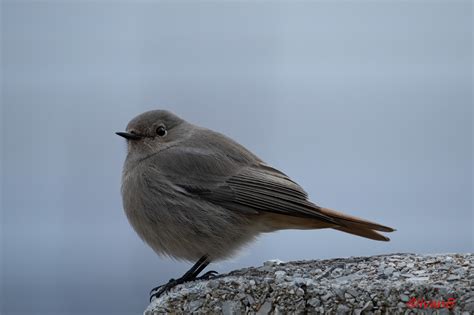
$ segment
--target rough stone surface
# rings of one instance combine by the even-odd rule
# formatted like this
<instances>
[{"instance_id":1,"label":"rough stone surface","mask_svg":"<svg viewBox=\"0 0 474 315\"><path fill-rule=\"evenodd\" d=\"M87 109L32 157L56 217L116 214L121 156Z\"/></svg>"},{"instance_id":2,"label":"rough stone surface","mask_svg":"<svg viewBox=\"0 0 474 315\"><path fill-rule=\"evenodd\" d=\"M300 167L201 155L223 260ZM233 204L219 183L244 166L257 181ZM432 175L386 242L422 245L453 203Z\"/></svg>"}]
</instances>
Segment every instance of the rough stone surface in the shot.
<instances>
[{"instance_id":1,"label":"rough stone surface","mask_svg":"<svg viewBox=\"0 0 474 315\"><path fill-rule=\"evenodd\" d=\"M185 283L174 288L151 303L144 314L151 315L168 313L179 314L359 314L474 314L474 277L473 272L474 254L439 254L433 255L394 254L381 256L341 258L326 260L283 262L277 260L264 263L262 267L254 267L237 270L210 280ZM441 304L450 301L455 303Z\"/></svg>"}]
</instances>

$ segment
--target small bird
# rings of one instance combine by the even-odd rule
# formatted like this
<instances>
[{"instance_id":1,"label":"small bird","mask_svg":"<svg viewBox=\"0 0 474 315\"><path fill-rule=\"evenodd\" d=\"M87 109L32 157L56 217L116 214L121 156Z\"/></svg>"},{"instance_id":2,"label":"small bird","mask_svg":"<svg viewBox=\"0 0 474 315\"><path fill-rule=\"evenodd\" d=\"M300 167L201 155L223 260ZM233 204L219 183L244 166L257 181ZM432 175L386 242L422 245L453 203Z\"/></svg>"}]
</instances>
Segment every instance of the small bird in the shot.
<instances>
[{"instance_id":1,"label":"small bird","mask_svg":"<svg viewBox=\"0 0 474 315\"><path fill-rule=\"evenodd\" d=\"M130 223L139 236L158 254L172 257L179 260L196 261L195 265L180 278L171 280L166 284L152 289L150 299L157 297L177 284L201 278L205 279L215 276L214 270L197 277L210 262L230 257L241 247L255 239L259 234L284 229L317 229L330 228L375 240L384 241L390 240L376 231L393 232L392 228L319 206L308 200L308 195L298 184L282 172L272 167L235 141L217 132L194 125L165 110L152 110L138 115L129 122L125 132L115 133L127 140L127 153L122 176L122 194L124 210Z\"/></svg>"}]
</instances>

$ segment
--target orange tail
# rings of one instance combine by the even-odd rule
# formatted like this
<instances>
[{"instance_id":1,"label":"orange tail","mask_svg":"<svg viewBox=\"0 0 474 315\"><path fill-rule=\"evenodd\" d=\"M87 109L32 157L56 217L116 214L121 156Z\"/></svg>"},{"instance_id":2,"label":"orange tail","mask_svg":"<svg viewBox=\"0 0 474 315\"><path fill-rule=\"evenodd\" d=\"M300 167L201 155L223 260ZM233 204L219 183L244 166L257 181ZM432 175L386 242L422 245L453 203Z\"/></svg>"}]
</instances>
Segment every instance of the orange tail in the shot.
<instances>
[{"instance_id":1,"label":"orange tail","mask_svg":"<svg viewBox=\"0 0 474 315\"><path fill-rule=\"evenodd\" d=\"M319 220L306 217L300 217L271 213L262 214L262 218L268 232L283 229L312 229L333 228L348 233L375 240L384 241L389 241L390 239L375 231L388 232L396 231L395 229L362 219L329 209L315 206L315 210L328 216L335 220L336 224L327 223Z\"/></svg>"},{"instance_id":2,"label":"orange tail","mask_svg":"<svg viewBox=\"0 0 474 315\"><path fill-rule=\"evenodd\" d=\"M336 222L341 223L341 226L335 226L331 228L370 239L384 241L389 241L389 238L375 231L387 232L391 232L395 231L395 229L366 220L345 214L331 209L319 207L321 213L327 215L336 220Z\"/></svg>"}]
</instances>

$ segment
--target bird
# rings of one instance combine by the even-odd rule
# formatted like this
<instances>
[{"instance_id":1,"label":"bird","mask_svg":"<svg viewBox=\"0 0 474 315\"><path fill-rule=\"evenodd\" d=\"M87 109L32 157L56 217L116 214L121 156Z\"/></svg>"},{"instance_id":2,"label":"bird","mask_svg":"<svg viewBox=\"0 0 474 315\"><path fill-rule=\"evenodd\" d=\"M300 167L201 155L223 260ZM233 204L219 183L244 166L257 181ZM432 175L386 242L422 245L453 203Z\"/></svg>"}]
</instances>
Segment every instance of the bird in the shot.
<instances>
[{"instance_id":1,"label":"bird","mask_svg":"<svg viewBox=\"0 0 474 315\"><path fill-rule=\"evenodd\" d=\"M309 230L330 228L377 241L390 241L382 232L394 232L393 228L317 205L309 200L307 192L298 184L283 172L271 166L234 140L220 133L191 123L166 110L151 110L138 115L129 122L125 131L115 133L126 139L127 153L123 168L121 192L124 211L131 225L141 239L159 255L196 263L184 275L152 289L150 293L150 301L179 284L198 279L209 279L216 275L216 271L210 271L199 277L200 273L212 262L229 258L237 253L240 248L254 240L258 235L285 229Z\"/></svg>"}]
</instances>

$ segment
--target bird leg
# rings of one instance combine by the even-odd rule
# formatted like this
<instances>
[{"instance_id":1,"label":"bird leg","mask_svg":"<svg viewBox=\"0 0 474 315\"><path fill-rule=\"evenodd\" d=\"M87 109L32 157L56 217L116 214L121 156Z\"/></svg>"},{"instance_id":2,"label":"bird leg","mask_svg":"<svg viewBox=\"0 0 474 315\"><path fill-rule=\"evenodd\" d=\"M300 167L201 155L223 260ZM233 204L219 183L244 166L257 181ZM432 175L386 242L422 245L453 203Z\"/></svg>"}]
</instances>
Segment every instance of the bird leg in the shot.
<instances>
[{"instance_id":1,"label":"bird leg","mask_svg":"<svg viewBox=\"0 0 474 315\"><path fill-rule=\"evenodd\" d=\"M163 285L158 286L154 288L150 291L150 302L154 298L158 297L165 292L169 290L175 286L186 282L198 279L204 279L202 280L208 279L214 276L218 272L212 271L208 272L201 277L197 277L202 270L205 269L210 262L207 255L204 255L181 277L177 279L170 279L168 283ZM157 291L154 293L152 292Z\"/></svg>"}]
</instances>

